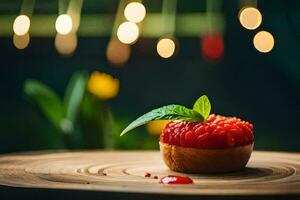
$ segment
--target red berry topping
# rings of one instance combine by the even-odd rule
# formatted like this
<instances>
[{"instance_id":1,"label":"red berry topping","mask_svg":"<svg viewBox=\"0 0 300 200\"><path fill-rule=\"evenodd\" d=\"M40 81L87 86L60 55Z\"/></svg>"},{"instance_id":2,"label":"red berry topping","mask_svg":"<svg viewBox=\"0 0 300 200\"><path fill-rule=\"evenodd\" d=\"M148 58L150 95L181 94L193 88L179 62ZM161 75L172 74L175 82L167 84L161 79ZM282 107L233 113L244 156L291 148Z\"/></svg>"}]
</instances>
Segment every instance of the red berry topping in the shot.
<instances>
[{"instance_id":1,"label":"red berry topping","mask_svg":"<svg viewBox=\"0 0 300 200\"><path fill-rule=\"evenodd\" d=\"M172 121L167 124L163 130L160 138L161 142L173 145L196 148L207 149L225 148L229 147L246 145L252 143L254 139L253 132L253 125L250 123L234 117L226 117L212 114L205 122L194 122L176 121Z\"/></svg>"}]
</instances>

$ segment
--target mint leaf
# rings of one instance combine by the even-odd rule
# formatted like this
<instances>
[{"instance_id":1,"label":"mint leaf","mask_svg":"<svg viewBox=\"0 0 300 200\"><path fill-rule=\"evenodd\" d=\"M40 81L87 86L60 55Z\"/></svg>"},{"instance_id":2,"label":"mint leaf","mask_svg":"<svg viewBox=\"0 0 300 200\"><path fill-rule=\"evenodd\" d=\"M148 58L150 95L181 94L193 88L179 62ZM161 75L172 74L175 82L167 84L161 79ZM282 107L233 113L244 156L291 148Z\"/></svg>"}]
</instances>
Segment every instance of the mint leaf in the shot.
<instances>
[{"instance_id":1,"label":"mint leaf","mask_svg":"<svg viewBox=\"0 0 300 200\"><path fill-rule=\"evenodd\" d=\"M143 115L134 121L130 124L122 131L121 136L133 129L137 127L145 124L151 121L156 120L174 120L195 121L200 122L204 121L204 117L199 113L193 110L180 105L169 105L159 108L155 109Z\"/></svg>"},{"instance_id":2,"label":"mint leaf","mask_svg":"<svg viewBox=\"0 0 300 200\"><path fill-rule=\"evenodd\" d=\"M211 109L211 105L209 100L207 96L206 95L202 95L204 96L199 97L194 104L193 109L194 110L201 114L204 117L205 121L208 117L210 113Z\"/></svg>"}]
</instances>

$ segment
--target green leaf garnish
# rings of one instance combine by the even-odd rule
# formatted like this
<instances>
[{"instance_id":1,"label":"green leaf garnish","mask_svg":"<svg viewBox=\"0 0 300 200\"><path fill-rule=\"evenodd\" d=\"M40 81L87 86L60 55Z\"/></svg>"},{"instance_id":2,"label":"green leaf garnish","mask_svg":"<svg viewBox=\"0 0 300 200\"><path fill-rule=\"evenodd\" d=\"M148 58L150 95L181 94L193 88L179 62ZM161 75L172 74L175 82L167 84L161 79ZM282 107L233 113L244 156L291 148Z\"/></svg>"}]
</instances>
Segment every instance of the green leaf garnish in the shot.
<instances>
[{"instance_id":1,"label":"green leaf garnish","mask_svg":"<svg viewBox=\"0 0 300 200\"><path fill-rule=\"evenodd\" d=\"M204 96L199 97L194 104L193 109L194 110L201 114L204 117L205 121L208 117L210 113L211 109L211 105L209 100L207 96L206 95L202 95Z\"/></svg>"},{"instance_id":2,"label":"green leaf garnish","mask_svg":"<svg viewBox=\"0 0 300 200\"><path fill-rule=\"evenodd\" d=\"M155 109L143 115L131 123L122 131L121 136L133 129L154 120L175 120L194 121L200 122L204 121L204 117L199 113L194 110L186 108L186 107L179 105L169 105L159 108Z\"/></svg>"},{"instance_id":3,"label":"green leaf garnish","mask_svg":"<svg viewBox=\"0 0 300 200\"><path fill-rule=\"evenodd\" d=\"M180 105L169 105L158 108L151 111L143 115L131 123L122 131L121 136L133 129L140 126L145 124L151 121L158 120L179 120L197 122L201 122L205 121L208 117L210 113L211 109L211 105L209 100L207 96L205 95L204 95L197 99L197 100L194 104L193 109L190 109Z\"/></svg>"}]
</instances>

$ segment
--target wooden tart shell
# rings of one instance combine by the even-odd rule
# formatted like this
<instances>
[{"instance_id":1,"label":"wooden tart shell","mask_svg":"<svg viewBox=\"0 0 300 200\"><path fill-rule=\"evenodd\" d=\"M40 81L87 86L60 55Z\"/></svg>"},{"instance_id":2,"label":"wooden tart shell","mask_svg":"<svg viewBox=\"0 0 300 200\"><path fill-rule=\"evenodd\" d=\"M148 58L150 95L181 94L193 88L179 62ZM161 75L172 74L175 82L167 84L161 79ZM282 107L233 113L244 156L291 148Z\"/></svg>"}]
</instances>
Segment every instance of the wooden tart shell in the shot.
<instances>
[{"instance_id":1,"label":"wooden tart shell","mask_svg":"<svg viewBox=\"0 0 300 200\"><path fill-rule=\"evenodd\" d=\"M222 149L201 149L185 147L178 146L174 145L170 145L165 143L160 142L160 150L162 154L163 159L166 164L171 170L179 172L192 173L218 173L231 172L240 170L244 169L251 155L253 148L253 143L248 145L233 147L226 148Z\"/></svg>"}]
</instances>

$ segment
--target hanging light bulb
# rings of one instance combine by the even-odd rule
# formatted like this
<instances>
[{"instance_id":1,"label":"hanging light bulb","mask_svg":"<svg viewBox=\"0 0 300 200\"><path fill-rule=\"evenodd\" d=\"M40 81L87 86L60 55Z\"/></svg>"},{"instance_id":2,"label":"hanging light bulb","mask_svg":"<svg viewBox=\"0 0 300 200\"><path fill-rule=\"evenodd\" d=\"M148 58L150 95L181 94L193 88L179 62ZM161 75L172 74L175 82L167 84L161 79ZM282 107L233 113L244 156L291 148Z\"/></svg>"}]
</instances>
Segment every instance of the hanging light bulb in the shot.
<instances>
[{"instance_id":1,"label":"hanging light bulb","mask_svg":"<svg viewBox=\"0 0 300 200\"><path fill-rule=\"evenodd\" d=\"M259 52L266 53L270 52L273 49L274 45L274 38L271 33L270 33L266 31L260 31L254 36L253 41L254 46Z\"/></svg>"},{"instance_id":2,"label":"hanging light bulb","mask_svg":"<svg viewBox=\"0 0 300 200\"><path fill-rule=\"evenodd\" d=\"M14 34L13 38L13 42L14 46L18 49L24 49L29 45L30 41L30 37L28 33L24 35L18 35Z\"/></svg>"},{"instance_id":3,"label":"hanging light bulb","mask_svg":"<svg viewBox=\"0 0 300 200\"><path fill-rule=\"evenodd\" d=\"M60 15L57 19L55 24L56 30L59 33L63 35L65 35L71 32L73 26L73 22L71 16L70 16L66 14L64 14Z\"/></svg>"},{"instance_id":4,"label":"hanging light bulb","mask_svg":"<svg viewBox=\"0 0 300 200\"><path fill-rule=\"evenodd\" d=\"M130 57L131 51L130 45L122 43L116 38L112 38L109 43L107 48L106 55L109 62L113 65L117 66L121 66L127 62Z\"/></svg>"},{"instance_id":5,"label":"hanging light bulb","mask_svg":"<svg viewBox=\"0 0 300 200\"><path fill-rule=\"evenodd\" d=\"M203 35L201 46L202 52L204 57L209 60L217 60L221 58L223 56L224 52L224 43L223 39L221 35L217 33L210 33L204 36Z\"/></svg>"},{"instance_id":6,"label":"hanging light bulb","mask_svg":"<svg viewBox=\"0 0 300 200\"><path fill-rule=\"evenodd\" d=\"M141 3L137 2L131 2L126 6L124 11L124 15L128 21L136 23L140 22L145 18L146 12L145 6Z\"/></svg>"},{"instance_id":7,"label":"hanging light bulb","mask_svg":"<svg viewBox=\"0 0 300 200\"><path fill-rule=\"evenodd\" d=\"M257 8L251 7L244 7L246 8L242 8L239 14L239 20L242 26L247 29L252 30L253 30L259 27L262 22L262 16L260 12Z\"/></svg>"},{"instance_id":8,"label":"hanging light bulb","mask_svg":"<svg viewBox=\"0 0 300 200\"><path fill-rule=\"evenodd\" d=\"M130 44L134 43L137 39L139 35L139 31L138 27L135 23L129 22L123 22L118 28L117 32L117 36L120 41L125 44Z\"/></svg>"},{"instance_id":9,"label":"hanging light bulb","mask_svg":"<svg viewBox=\"0 0 300 200\"><path fill-rule=\"evenodd\" d=\"M76 49L77 45L77 37L76 33L72 33L65 35L60 34L58 33L55 38L55 47L60 54L65 56L69 56L73 54Z\"/></svg>"},{"instance_id":10,"label":"hanging light bulb","mask_svg":"<svg viewBox=\"0 0 300 200\"><path fill-rule=\"evenodd\" d=\"M21 35L26 35L24 34L28 33L30 26L30 18L28 16L24 15L19 15L14 21L13 26L13 30L15 34L20 36Z\"/></svg>"},{"instance_id":11,"label":"hanging light bulb","mask_svg":"<svg viewBox=\"0 0 300 200\"><path fill-rule=\"evenodd\" d=\"M162 38L164 39L160 39L157 44L157 52L160 56L164 58L168 58L172 56L174 54L175 50L175 43L172 39L168 38Z\"/></svg>"}]
</instances>

